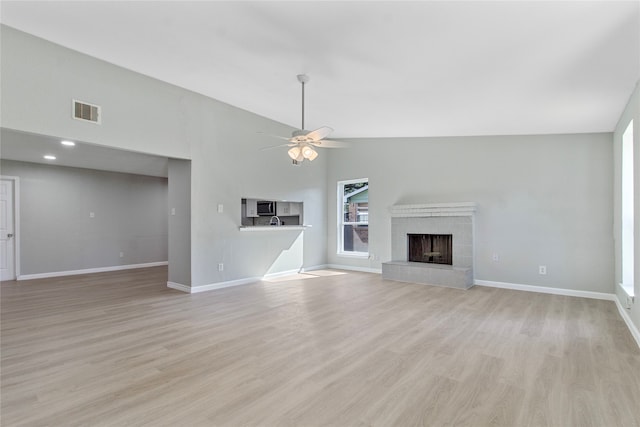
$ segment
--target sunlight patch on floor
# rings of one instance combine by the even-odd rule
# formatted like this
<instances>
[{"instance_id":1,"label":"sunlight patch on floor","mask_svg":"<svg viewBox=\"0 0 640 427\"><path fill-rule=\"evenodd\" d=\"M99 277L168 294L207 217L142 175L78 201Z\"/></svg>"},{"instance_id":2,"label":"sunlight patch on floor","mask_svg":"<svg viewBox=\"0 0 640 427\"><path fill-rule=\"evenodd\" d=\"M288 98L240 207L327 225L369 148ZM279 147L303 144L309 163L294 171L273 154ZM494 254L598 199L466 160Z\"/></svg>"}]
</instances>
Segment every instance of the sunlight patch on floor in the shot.
<instances>
[{"instance_id":1,"label":"sunlight patch on floor","mask_svg":"<svg viewBox=\"0 0 640 427\"><path fill-rule=\"evenodd\" d=\"M264 282L275 283L292 281L297 280L304 280L322 277L335 276L348 274L348 273L339 271L329 270L313 270L313 271L302 273L295 273L287 275L265 279L263 279Z\"/></svg>"},{"instance_id":2,"label":"sunlight patch on floor","mask_svg":"<svg viewBox=\"0 0 640 427\"><path fill-rule=\"evenodd\" d=\"M344 275L348 274L347 272L341 271L332 270L318 269L320 270L315 270L304 273L305 274L321 277L333 276Z\"/></svg>"}]
</instances>

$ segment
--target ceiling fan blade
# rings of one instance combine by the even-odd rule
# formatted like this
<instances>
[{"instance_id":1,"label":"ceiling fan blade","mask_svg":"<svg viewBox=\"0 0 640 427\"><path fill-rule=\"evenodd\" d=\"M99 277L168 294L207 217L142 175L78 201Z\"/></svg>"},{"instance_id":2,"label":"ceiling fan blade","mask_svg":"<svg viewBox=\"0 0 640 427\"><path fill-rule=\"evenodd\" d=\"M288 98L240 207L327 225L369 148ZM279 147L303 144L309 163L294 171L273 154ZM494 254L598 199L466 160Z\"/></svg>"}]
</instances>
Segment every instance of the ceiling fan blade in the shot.
<instances>
[{"instance_id":1,"label":"ceiling fan blade","mask_svg":"<svg viewBox=\"0 0 640 427\"><path fill-rule=\"evenodd\" d=\"M291 138L278 135L269 134L261 131L258 131L257 133L269 136L275 138L286 140L291 140L289 139Z\"/></svg>"},{"instance_id":2,"label":"ceiling fan blade","mask_svg":"<svg viewBox=\"0 0 640 427\"><path fill-rule=\"evenodd\" d=\"M351 146L351 144L346 142L341 141L329 140L324 140L323 138L323 140L312 142L310 144L320 148L347 148Z\"/></svg>"},{"instance_id":3,"label":"ceiling fan blade","mask_svg":"<svg viewBox=\"0 0 640 427\"><path fill-rule=\"evenodd\" d=\"M322 127L308 133L305 136L313 141L318 141L329 135L333 130L332 128L325 126Z\"/></svg>"},{"instance_id":4,"label":"ceiling fan blade","mask_svg":"<svg viewBox=\"0 0 640 427\"><path fill-rule=\"evenodd\" d=\"M262 151L277 148L283 147L287 147L296 145L298 144L294 144L288 143L290 144L283 144L272 146L265 147L260 149L260 151Z\"/></svg>"}]
</instances>

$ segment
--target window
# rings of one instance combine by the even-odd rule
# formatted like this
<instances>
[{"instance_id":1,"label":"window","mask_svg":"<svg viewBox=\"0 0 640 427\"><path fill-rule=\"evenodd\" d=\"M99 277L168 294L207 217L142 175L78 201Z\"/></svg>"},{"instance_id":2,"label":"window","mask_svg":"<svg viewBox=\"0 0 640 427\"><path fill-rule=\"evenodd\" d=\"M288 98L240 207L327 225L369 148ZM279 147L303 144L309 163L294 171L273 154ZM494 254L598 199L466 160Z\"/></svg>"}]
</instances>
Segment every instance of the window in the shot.
<instances>
[{"instance_id":1,"label":"window","mask_svg":"<svg viewBox=\"0 0 640 427\"><path fill-rule=\"evenodd\" d=\"M368 238L369 234L368 225L368 190L369 188L368 179L361 179L338 182L338 254L358 256L368 256L369 246Z\"/></svg>"},{"instance_id":2,"label":"window","mask_svg":"<svg viewBox=\"0 0 640 427\"><path fill-rule=\"evenodd\" d=\"M622 214L621 222L622 226L622 284L624 288L633 292L634 274L634 191L633 136L633 120L625 130L622 139Z\"/></svg>"}]
</instances>

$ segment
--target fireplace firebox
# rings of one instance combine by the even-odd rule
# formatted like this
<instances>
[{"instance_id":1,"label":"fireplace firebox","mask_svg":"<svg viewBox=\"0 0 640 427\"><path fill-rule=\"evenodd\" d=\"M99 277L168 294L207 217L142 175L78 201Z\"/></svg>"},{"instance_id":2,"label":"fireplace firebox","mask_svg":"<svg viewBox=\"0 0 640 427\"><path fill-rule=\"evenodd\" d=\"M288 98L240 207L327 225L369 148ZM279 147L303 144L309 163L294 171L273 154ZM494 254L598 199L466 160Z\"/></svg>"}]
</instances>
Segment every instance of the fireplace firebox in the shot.
<instances>
[{"instance_id":1,"label":"fireplace firebox","mask_svg":"<svg viewBox=\"0 0 640 427\"><path fill-rule=\"evenodd\" d=\"M407 234L408 248L407 254L409 262L417 262L439 264L452 265L452 234Z\"/></svg>"}]
</instances>

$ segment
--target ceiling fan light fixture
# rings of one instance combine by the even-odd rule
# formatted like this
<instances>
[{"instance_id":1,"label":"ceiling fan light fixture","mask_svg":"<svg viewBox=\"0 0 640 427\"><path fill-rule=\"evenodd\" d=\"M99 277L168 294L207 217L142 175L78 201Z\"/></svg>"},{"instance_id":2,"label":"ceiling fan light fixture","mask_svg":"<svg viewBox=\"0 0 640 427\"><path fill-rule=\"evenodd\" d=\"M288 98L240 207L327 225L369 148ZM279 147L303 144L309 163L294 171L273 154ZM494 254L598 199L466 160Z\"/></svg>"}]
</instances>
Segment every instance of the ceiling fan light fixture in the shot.
<instances>
[{"instance_id":1,"label":"ceiling fan light fixture","mask_svg":"<svg viewBox=\"0 0 640 427\"><path fill-rule=\"evenodd\" d=\"M301 149L299 146L295 146L288 150L288 154L291 159L296 160L300 157L301 153Z\"/></svg>"},{"instance_id":2,"label":"ceiling fan light fixture","mask_svg":"<svg viewBox=\"0 0 640 427\"><path fill-rule=\"evenodd\" d=\"M303 157L311 161L313 161L318 155L318 154L311 146L305 145L302 149L302 153Z\"/></svg>"},{"instance_id":3,"label":"ceiling fan light fixture","mask_svg":"<svg viewBox=\"0 0 640 427\"><path fill-rule=\"evenodd\" d=\"M314 159L318 157L318 153L314 150L310 156L308 158L309 161L313 161Z\"/></svg>"}]
</instances>

